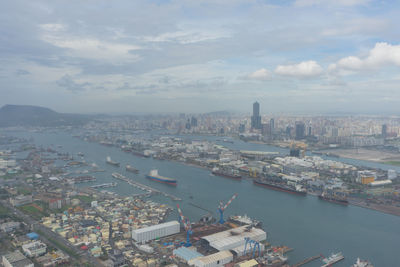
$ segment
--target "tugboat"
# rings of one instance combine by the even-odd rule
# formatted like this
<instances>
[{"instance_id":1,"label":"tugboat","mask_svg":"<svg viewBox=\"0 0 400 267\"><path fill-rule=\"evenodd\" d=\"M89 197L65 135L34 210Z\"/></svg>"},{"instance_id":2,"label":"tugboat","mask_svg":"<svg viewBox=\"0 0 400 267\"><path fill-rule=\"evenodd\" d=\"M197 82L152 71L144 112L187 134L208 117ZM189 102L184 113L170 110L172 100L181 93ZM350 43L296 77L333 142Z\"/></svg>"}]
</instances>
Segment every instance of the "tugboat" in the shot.
<instances>
[{"instance_id":1,"label":"tugboat","mask_svg":"<svg viewBox=\"0 0 400 267\"><path fill-rule=\"evenodd\" d=\"M109 156L106 158L106 163L107 163L111 165L119 167L120 165L120 163L114 161L113 162Z\"/></svg>"},{"instance_id":2,"label":"tugboat","mask_svg":"<svg viewBox=\"0 0 400 267\"><path fill-rule=\"evenodd\" d=\"M344 259L343 253L339 252L335 254L332 253L328 258L323 258L322 261L325 264L320 267L328 267Z\"/></svg>"}]
</instances>

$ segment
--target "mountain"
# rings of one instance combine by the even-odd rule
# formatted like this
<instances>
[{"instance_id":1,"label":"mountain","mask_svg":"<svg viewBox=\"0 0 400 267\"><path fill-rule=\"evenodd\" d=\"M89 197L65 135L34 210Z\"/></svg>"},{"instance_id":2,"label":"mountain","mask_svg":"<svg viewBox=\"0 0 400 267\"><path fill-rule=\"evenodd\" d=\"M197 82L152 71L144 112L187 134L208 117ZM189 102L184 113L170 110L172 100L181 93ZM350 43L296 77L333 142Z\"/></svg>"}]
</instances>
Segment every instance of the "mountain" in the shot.
<instances>
[{"instance_id":1,"label":"mountain","mask_svg":"<svg viewBox=\"0 0 400 267\"><path fill-rule=\"evenodd\" d=\"M47 108L35 106L23 105L4 105L0 110L0 127L19 126L53 126L76 125L82 125L88 122L90 118L89 116L77 114L71 114L59 113Z\"/></svg>"}]
</instances>

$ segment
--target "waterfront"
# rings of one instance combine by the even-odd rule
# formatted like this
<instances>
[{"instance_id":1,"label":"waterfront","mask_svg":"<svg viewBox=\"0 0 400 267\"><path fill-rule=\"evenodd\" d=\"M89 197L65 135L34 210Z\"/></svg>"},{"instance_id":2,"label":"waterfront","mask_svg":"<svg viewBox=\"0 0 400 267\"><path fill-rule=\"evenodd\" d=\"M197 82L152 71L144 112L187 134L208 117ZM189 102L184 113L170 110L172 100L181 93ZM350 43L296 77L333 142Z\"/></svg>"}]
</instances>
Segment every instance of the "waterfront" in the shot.
<instances>
[{"instance_id":1,"label":"waterfront","mask_svg":"<svg viewBox=\"0 0 400 267\"><path fill-rule=\"evenodd\" d=\"M191 201L206 209L215 211L220 200L227 201L233 193L239 193L238 197L227 210L225 215L246 213L250 216L262 221L265 229L269 234L268 241L275 244L284 244L295 249L289 255L291 264L297 262L309 256L322 253L326 256L332 252L342 251L346 258L339 266L350 266L357 257L368 259L377 266L396 266L399 258L394 251L400 244L400 231L398 227L400 223L400 218L370 210L352 206L344 207L321 201L313 196L301 197L257 187L247 180L237 181L215 176L211 176L208 170L166 161L159 161L148 158L137 157L123 152L117 148L102 146L98 144L85 142L64 133L18 133L26 137L33 137L36 144L45 146L56 145L63 146L58 150L71 153L76 157L77 152L83 152L85 160L89 163L95 163L107 172L93 174L98 180L93 183L80 184L84 186L117 181L111 177L111 173L116 171L139 182L177 196L184 200L180 203L185 214L193 221L199 219L205 212L190 205ZM161 175L178 179L178 186L174 188L147 180L144 176L151 168L158 168ZM237 149L278 151L285 154L286 149L272 147L235 141L234 144L218 142L228 147ZM107 189L123 195L130 195L142 192L121 181L116 187ZM140 170L140 174L125 173L124 164L129 164ZM120 169L105 163L105 157L110 155L112 159L121 163ZM156 199L174 206L177 203L161 196L155 196ZM320 266L319 262L315 262L306 266ZM355 164L357 160L349 160L351 164ZM382 165L389 169L393 166ZM367 162L358 162L365 166ZM176 218L176 213L170 215ZM190 137L199 139L204 137ZM342 161L347 159L335 159Z\"/></svg>"}]
</instances>

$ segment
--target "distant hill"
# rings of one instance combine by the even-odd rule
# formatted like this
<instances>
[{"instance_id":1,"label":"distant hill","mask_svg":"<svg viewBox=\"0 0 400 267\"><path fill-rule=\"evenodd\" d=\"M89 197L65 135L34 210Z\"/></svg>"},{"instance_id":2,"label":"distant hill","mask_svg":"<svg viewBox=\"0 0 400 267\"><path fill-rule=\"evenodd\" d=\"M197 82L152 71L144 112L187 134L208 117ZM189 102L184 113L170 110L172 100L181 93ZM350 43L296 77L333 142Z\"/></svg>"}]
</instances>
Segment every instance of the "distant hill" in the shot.
<instances>
[{"instance_id":1,"label":"distant hill","mask_svg":"<svg viewBox=\"0 0 400 267\"><path fill-rule=\"evenodd\" d=\"M83 125L89 121L89 116L77 114L71 114L59 113L47 108L35 106L23 105L4 105L0 110L0 127L21 126L52 126L75 125Z\"/></svg>"}]
</instances>

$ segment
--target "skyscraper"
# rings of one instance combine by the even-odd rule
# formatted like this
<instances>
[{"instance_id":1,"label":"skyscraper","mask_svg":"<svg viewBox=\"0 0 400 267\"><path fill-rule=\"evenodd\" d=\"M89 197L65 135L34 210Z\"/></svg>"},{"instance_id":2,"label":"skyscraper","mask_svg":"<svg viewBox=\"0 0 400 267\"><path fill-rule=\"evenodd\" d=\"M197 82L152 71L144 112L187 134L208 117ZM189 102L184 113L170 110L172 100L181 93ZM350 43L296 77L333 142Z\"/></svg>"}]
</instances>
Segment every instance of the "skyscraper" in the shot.
<instances>
[{"instance_id":1,"label":"skyscraper","mask_svg":"<svg viewBox=\"0 0 400 267\"><path fill-rule=\"evenodd\" d=\"M274 118L271 118L270 121L270 133L273 134L274 134L275 128L275 123Z\"/></svg>"},{"instance_id":2,"label":"skyscraper","mask_svg":"<svg viewBox=\"0 0 400 267\"><path fill-rule=\"evenodd\" d=\"M381 134L383 138L386 138L387 136L387 126L388 125L384 124L382 126Z\"/></svg>"},{"instance_id":3,"label":"skyscraper","mask_svg":"<svg viewBox=\"0 0 400 267\"><path fill-rule=\"evenodd\" d=\"M296 122L295 131L295 135L296 133L295 139L297 140L304 139L305 131L305 126L304 122L298 121Z\"/></svg>"},{"instance_id":4,"label":"skyscraper","mask_svg":"<svg viewBox=\"0 0 400 267\"><path fill-rule=\"evenodd\" d=\"M251 118L251 127L254 129L260 129L262 128L261 121L260 110L260 106L258 102L254 102L253 105L253 116Z\"/></svg>"}]
</instances>

